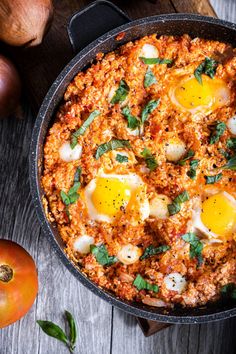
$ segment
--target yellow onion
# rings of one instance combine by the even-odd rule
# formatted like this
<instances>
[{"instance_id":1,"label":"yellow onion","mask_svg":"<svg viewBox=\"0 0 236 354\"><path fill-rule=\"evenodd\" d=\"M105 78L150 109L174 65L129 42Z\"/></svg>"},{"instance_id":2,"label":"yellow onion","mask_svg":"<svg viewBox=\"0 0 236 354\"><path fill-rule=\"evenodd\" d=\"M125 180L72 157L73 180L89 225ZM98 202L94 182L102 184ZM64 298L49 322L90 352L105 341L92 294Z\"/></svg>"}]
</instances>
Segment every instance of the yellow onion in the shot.
<instances>
[{"instance_id":1,"label":"yellow onion","mask_svg":"<svg viewBox=\"0 0 236 354\"><path fill-rule=\"evenodd\" d=\"M47 31L52 20L53 11L52 0L1 0L0 3L0 39L8 44L16 46L34 46L40 44L46 31Z\"/></svg>"},{"instance_id":2,"label":"yellow onion","mask_svg":"<svg viewBox=\"0 0 236 354\"><path fill-rule=\"evenodd\" d=\"M15 67L8 59L1 55L0 56L0 119L5 118L14 113L19 106L19 102L21 93L21 85L20 78L17 71Z\"/></svg>"}]
</instances>

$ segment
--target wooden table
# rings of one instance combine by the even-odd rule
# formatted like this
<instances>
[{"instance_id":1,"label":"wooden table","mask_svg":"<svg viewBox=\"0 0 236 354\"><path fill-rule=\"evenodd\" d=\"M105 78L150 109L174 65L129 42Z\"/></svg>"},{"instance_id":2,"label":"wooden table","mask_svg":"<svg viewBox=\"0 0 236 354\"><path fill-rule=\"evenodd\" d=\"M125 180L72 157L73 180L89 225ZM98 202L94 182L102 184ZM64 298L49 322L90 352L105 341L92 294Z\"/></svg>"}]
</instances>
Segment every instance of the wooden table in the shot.
<instances>
[{"instance_id":1,"label":"wooden table","mask_svg":"<svg viewBox=\"0 0 236 354\"><path fill-rule=\"evenodd\" d=\"M36 323L36 319L47 319L63 324L63 313L66 308L76 316L78 327L78 341L76 353L85 354L131 354L183 354L187 353L198 354L232 354L236 352L236 318L214 323L199 325L175 325L148 338L144 337L134 317L114 308L91 293L79 283L59 261L56 255L42 233L32 205L29 189L28 168L28 156L30 139L35 117L34 113L44 94L47 86L53 79L55 74L63 64L55 66L53 61L51 74L47 75L39 64L31 67L25 80L28 87L37 85L41 88L30 98L34 109L30 108L26 97L24 108L24 120L9 119L0 122L0 197L0 237L12 239L21 244L29 251L34 258L38 266L40 290L35 305L25 318L13 325L0 331L0 354L41 354L68 353L63 345L42 333ZM175 1L167 0L159 0L153 5L143 0L143 11L136 9L137 0L129 0L124 7L132 17L142 17L150 6L162 13L173 11L173 3L178 4L187 11L191 11L188 0ZM210 0L218 16L231 21L236 21L236 0ZM42 77L38 83L34 82L34 73L39 70ZM202 4L205 0L198 0L194 11L200 11ZM66 1L57 1L60 5L60 10L66 7ZM55 44L56 54L60 54L59 46ZM58 26L63 26L60 21L60 17L56 17ZM35 49L31 55L37 55L39 49ZM72 1L74 5L78 7L78 1ZM68 57L64 55L64 62L68 61ZM24 68L24 59L22 63L20 69ZM79 1L85 4L89 1ZM121 4L118 0L114 3ZM57 58L52 58L55 63Z\"/></svg>"}]
</instances>

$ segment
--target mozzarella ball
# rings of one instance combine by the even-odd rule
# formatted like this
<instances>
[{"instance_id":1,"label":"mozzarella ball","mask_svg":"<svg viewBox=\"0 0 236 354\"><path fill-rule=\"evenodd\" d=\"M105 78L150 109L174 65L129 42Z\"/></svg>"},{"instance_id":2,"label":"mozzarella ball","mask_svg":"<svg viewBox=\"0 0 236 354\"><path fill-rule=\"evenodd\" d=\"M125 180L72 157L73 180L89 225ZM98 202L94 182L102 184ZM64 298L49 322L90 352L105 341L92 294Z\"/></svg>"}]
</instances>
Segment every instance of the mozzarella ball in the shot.
<instances>
[{"instance_id":1,"label":"mozzarella ball","mask_svg":"<svg viewBox=\"0 0 236 354\"><path fill-rule=\"evenodd\" d=\"M59 155L62 160L66 162L69 162L80 159L82 154L82 147L79 145L78 144L72 149L70 145L70 142L66 142L60 147L59 151Z\"/></svg>"},{"instance_id":2,"label":"mozzarella ball","mask_svg":"<svg viewBox=\"0 0 236 354\"><path fill-rule=\"evenodd\" d=\"M185 290L187 283L185 277L181 275L181 274L177 272L175 272L168 274L164 279L164 283L167 289L171 291L175 291L180 294Z\"/></svg>"},{"instance_id":3,"label":"mozzarella ball","mask_svg":"<svg viewBox=\"0 0 236 354\"><path fill-rule=\"evenodd\" d=\"M117 257L119 260L121 262L126 265L132 264L138 261L142 253L141 249L138 247L131 244L127 244L120 249L117 255Z\"/></svg>"},{"instance_id":4,"label":"mozzarella ball","mask_svg":"<svg viewBox=\"0 0 236 354\"><path fill-rule=\"evenodd\" d=\"M166 159L171 162L176 162L182 158L185 155L186 151L186 146L184 142L178 138L173 138L175 139L170 139L169 141L165 143L165 149Z\"/></svg>"},{"instance_id":5,"label":"mozzarella ball","mask_svg":"<svg viewBox=\"0 0 236 354\"><path fill-rule=\"evenodd\" d=\"M154 45L148 44L144 44L142 48L139 56L141 57L150 58L158 58L159 54L158 50L157 49Z\"/></svg>"},{"instance_id":6,"label":"mozzarella ball","mask_svg":"<svg viewBox=\"0 0 236 354\"><path fill-rule=\"evenodd\" d=\"M236 135L236 115L234 115L234 116L229 119L228 118L227 125L227 126L229 130L232 135Z\"/></svg>"},{"instance_id":7,"label":"mozzarella ball","mask_svg":"<svg viewBox=\"0 0 236 354\"><path fill-rule=\"evenodd\" d=\"M94 238L85 234L85 235L80 236L77 238L76 239L74 243L74 250L83 254L88 254L90 251L90 245L94 244Z\"/></svg>"},{"instance_id":8,"label":"mozzarella ball","mask_svg":"<svg viewBox=\"0 0 236 354\"><path fill-rule=\"evenodd\" d=\"M150 216L161 219L165 219L169 217L168 207L168 204L171 204L171 199L167 196L163 194L157 194L150 202Z\"/></svg>"}]
</instances>

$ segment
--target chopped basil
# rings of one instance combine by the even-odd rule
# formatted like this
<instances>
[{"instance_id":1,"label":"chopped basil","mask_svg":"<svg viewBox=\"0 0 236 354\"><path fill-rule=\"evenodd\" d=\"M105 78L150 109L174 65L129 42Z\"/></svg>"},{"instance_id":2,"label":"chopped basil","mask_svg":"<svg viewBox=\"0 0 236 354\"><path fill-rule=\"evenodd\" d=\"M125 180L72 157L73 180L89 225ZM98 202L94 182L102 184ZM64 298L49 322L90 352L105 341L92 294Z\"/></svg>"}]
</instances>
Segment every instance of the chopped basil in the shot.
<instances>
[{"instance_id":1,"label":"chopped basil","mask_svg":"<svg viewBox=\"0 0 236 354\"><path fill-rule=\"evenodd\" d=\"M230 149L236 151L236 138L230 138L228 139L226 144L228 149Z\"/></svg>"},{"instance_id":2,"label":"chopped basil","mask_svg":"<svg viewBox=\"0 0 236 354\"><path fill-rule=\"evenodd\" d=\"M157 81L157 80L150 67L148 67L148 68L145 75L144 80L144 87L146 88L158 82Z\"/></svg>"},{"instance_id":3,"label":"chopped basil","mask_svg":"<svg viewBox=\"0 0 236 354\"><path fill-rule=\"evenodd\" d=\"M206 180L206 184L213 184L219 181L220 179L221 181L222 175L223 177L222 173L219 173L219 174L212 176L204 176L204 177Z\"/></svg>"},{"instance_id":4,"label":"chopped basil","mask_svg":"<svg viewBox=\"0 0 236 354\"><path fill-rule=\"evenodd\" d=\"M116 157L116 161L120 163L127 162L128 162L128 157L120 154L117 154Z\"/></svg>"},{"instance_id":5,"label":"chopped basil","mask_svg":"<svg viewBox=\"0 0 236 354\"><path fill-rule=\"evenodd\" d=\"M159 254L165 252L170 249L170 247L166 245L162 245L158 247L153 247L155 246L152 245L148 246L145 250L143 254L140 258L140 260L141 260L151 257L151 256Z\"/></svg>"},{"instance_id":6,"label":"chopped basil","mask_svg":"<svg viewBox=\"0 0 236 354\"><path fill-rule=\"evenodd\" d=\"M96 245L91 245L90 248L91 253L94 255L98 263L104 266L109 266L117 262L117 258L114 256L109 256L107 249L105 245L95 246Z\"/></svg>"},{"instance_id":7,"label":"chopped basil","mask_svg":"<svg viewBox=\"0 0 236 354\"><path fill-rule=\"evenodd\" d=\"M213 59L206 57L204 61L198 66L194 72L195 77L200 84L202 85L202 74L206 74L207 75L212 79L213 79L215 75L216 69L218 65L217 61L216 61Z\"/></svg>"},{"instance_id":8,"label":"chopped basil","mask_svg":"<svg viewBox=\"0 0 236 354\"><path fill-rule=\"evenodd\" d=\"M225 150L221 148L220 147L219 152L226 158L224 159L229 160L231 158L231 154Z\"/></svg>"},{"instance_id":9,"label":"chopped basil","mask_svg":"<svg viewBox=\"0 0 236 354\"><path fill-rule=\"evenodd\" d=\"M220 167L220 169L227 170L227 169L232 170L234 170L235 172L236 168L236 155L232 156L224 166Z\"/></svg>"},{"instance_id":10,"label":"chopped basil","mask_svg":"<svg viewBox=\"0 0 236 354\"><path fill-rule=\"evenodd\" d=\"M145 280L143 278L139 273L136 277L136 278L133 283L133 284L138 290L142 290L143 289L152 291L157 293L159 290L159 289L158 285L154 285L149 283Z\"/></svg>"},{"instance_id":11,"label":"chopped basil","mask_svg":"<svg viewBox=\"0 0 236 354\"><path fill-rule=\"evenodd\" d=\"M225 285L221 288L221 293L222 297L227 298L233 299L236 300L236 284L234 283L229 283Z\"/></svg>"},{"instance_id":12,"label":"chopped basil","mask_svg":"<svg viewBox=\"0 0 236 354\"><path fill-rule=\"evenodd\" d=\"M140 126L140 120L139 120L134 116L131 114L129 107L124 107L122 111L123 116L124 115L128 122L128 129L129 127L132 131L133 130Z\"/></svg>"},{"instance_id":13,"label":"chopped basil","mask_svg":"<svg viewBox=\"0 0 236 354\"><path fill-rule=\"evenodd\" d=\"M153 100L149 101L142 111L141 116L141 122L144 123L148 118L149 114L153 112L155 108L159 105L160 99L156 100Z\"/></svg>"},{"instance_id":14,"label":"chopped basil","mask_svg":"<svg viewBox=\"0 0 236 354\"><path fill-rule=\"evenodd\" d=\"M175 198L172 203L167 205L168 210L170 215L174 215L178 213L181 209L181 204L189 200L189 195L187 191L184 191Z\"/></svg>"},{"instance_id":15,"label":"chopped basil","mask_svg":"<svg viewBox=\"0 0 236 354\"><path fill-rule=\"evenodd\" d=\"M97 160L105 153L112 150L117 150L115 149L126 147L130 148L131 147L129 141L127 140L123 140L113 139L108 142L100 145L99 145L95 154L95 159Z\"/></svg>"},{"instance_id":16,"label":"chopped basil","mask_svg":"<svg viewBox=\"0 0 236 354\"><path fill-rule=\"evenodd\" d=\"M74 183L72 187L69 190L67 194L62 190L60 193L61 198L63 203L67 206L76 202L79 197L78 190L80 187L81 183L79 182L81 174L81 167L78 167L75 173L74 178Z\"/></svg>"},{"instance_id":17,"label":"chopped basil","mask_svg":"<svg viewBox=\"0 0 236 354\"><path fill-rule=\"evenodd\" d=\"M138 57L144 62L142 63L144 63L148 65L159 64L170 64L174 61L170 59L153 58Z\"/></svg>"},{"instance_id":18,"label":"chopped basil","mask_svg":"<svg viewBox=\"0 0 236 354\"><path fill-rule=\"evenodd\" d=\"M193 157L195 154L195 153L191 148L187 153L184 158L178 161L177 164L183 166L186 164L186 161Z\"/></svg>"},{"instance_id":19,"label":"chopped basil","mask_svg":"<svg viewBox=\"0 0 236 354\"><path fill-rule=\"evenodd\" d=\"M196 258L197 260L198 266L200 266L203 262L202 252L203 246L202 242L199 239L194 233L190 232L189 233L182 235L182 239L186 242L190 244L190 258Z\"/></svg>"},{"instance_id":20,"label":"chopped basil","mask_svg":"<svg viewBox=\"0 0 236 354\"><path fill-rule=\"evenodd\" d=\"M194 180L196 176L196 170L199 164L199 161L201 160L195 159L191 161L190 162L190 168L187 172L188 177L189 177Z\"/></svg>"},{"instance_id":21,"label":"chopped basil","mask_svg":"<svg viewBox=\"0 0 236 354\"><path fill-rule=\"evenodd\" d=\"M119 102L123 102L126 98L129 92L129 87L125 81L126 80L121 80L119 86L114 95L111 101L112 104L115 104Z\"/></svg>"},{"instance_id":22,"label":"chopped basil","mask_svg":"<svg viewBox=\"0 0 236 354\"><path fill-rule=\"evenodd\" d=\"M82 124L79 129L75 131L72 135L71 139L71 143L70 143L72 150L77 144L77 138L82 135L84 135L85 132L90 125L97 116L100 115L100 111L96 110L89 115L89 116Z\"/></svg>"},{"instance_id":23,"label":"chopped basil","mask_svg":"<svg viewBox=\"0 0 236 354\"><path fill-rule=\"evenodd\" d=\"M155 158L152 154L149 149L145 147L143 151L142 150L141 154L144 158L147 166L151 171L154 171L158 166L158 164Z\"/></svg>"},{"instance_id":24,"label":"chopped basil","mask_svg":"<svg viewBox=\"0 0 236 354\"><path fill-rule=\"evenodd\" d=\"M212 144L213 144L219 141L219 138L222 136L226 129L226 125L225 123L220 121L216 121L210 128L211 128L212 132L211 134L209 143Z\"/></svg>"},{"instance_id":25,"label":"chopped basil","mask_svg":"<svg viewBox=\"0 0 236 354\"><path fill-rule=\"evenodd\" d=\"M80 180L81 175L82 171L82 168L79 166L76 171L75 175L74 176L74 182L79 182Z\"/></svg>"}]
</instances>

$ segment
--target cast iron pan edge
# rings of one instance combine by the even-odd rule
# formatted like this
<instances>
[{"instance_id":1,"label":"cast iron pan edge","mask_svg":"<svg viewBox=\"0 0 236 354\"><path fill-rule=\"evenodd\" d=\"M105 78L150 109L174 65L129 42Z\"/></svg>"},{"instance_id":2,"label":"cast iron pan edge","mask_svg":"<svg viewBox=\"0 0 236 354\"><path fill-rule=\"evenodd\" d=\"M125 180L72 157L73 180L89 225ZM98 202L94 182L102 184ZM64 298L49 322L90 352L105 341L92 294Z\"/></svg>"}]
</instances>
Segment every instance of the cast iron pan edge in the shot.
<instances>
[{"instance_id":1,"label":"cast iron pan edge","mask_svg":"<svg viewBox=\"0 0 236 354\"><path fill-rule=\"evenodd\" d=\"M54 112L62 98L66 88L75 75L95 58L96 53L100 51L109 52L119 45L148 33L154 33L151 28L162 24L171 30L178 24L182 33L186 32L183 28L188 24L187 28L194 22L195 26L199 26L199 37L204 36L201 33L201 26L218 27L218 31L224 31L232 35L229 41L235 41L236 35L236 26L228 22L198 15L180 14L171 14L145 18L137 20L119 27L105 34L90 44L74 57L59 75L49 90L43 102L36 120L32 135L32 139L30 153L30 184L31 192L36 211L43 230L61 260L64 264L81 283L94 293L111 304L133 315L162 322L173 323L202 323L232 317L236 315L236 308L230 308L225 304L219 310L219 305L210 305L204 308L171 310L166 314L165 310L151 308L140 304L130 303L122 301L113 295L101 289L96 285L73 265L66 256L63 250L63 243L58 234L56 226L49 223L45 215L41 200L43 195L40 183L40 173L43 155L43 148L44 140ZM127 36L121 41L117 42L113 39L121 32L125 32ZM213 36L214 40L217 36Z\"/></svg>"}]
</instances>

